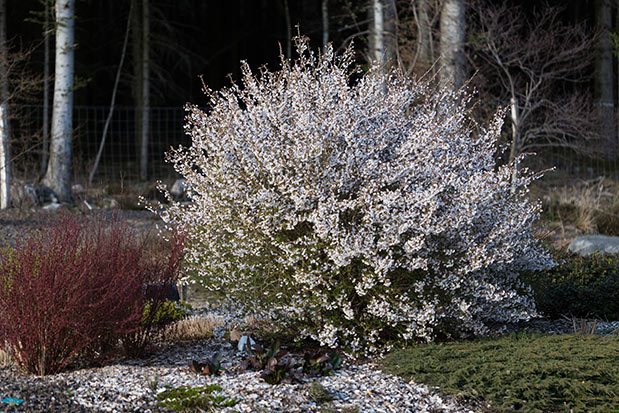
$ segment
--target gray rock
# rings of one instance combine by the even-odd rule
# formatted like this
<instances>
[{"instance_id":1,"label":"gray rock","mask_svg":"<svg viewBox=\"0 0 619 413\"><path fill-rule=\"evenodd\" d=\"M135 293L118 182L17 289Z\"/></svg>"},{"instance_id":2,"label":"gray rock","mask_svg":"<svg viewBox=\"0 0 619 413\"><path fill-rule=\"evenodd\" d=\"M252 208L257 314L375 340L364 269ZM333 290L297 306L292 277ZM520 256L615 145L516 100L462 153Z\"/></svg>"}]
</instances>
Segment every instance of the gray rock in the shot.
<instances>
[{"instance_id":1,"label":"gray rock","mask_svg":"<svg viewBox=\"0 0 619 413\"><path fill-rule=\"evenodd\" d=\"M82 193L86 190L85 189L81 184L76 184L72 185L72 192L77 193Z\"/></svg>"},{"instance_id":2,"label":"gray rock","mask_svg":"<svg viewBox=\"0 0 619 413\"><path fill-rule=\"evenodd\" d=\"M30 207L34 206L38 204L38 198L36 193L33 187L29 185L19 184L11 185L11 200L14 206L18 208Z\"/></svg>"},{"instance_id":3,"label":"gray rock","mask_svg":"<svg viewBox=\"0 0 619 413\"><path fill-rule=\"evenodd\" d=\"M587 256L599 251L602 255L607 254L619 254L619 237L614 236L594 235L579 236L569 244L568 251L576 253L582 256Z\"/></svg>"},{"instance_id":4,"label":"gray rock","mask_svg":"<svg viewBox=\"0 0 619 413\"><path fill-rule=\"evenodd\" d=\"M103 198L100 202L100 206L105 209L114 209L119 207L119 204L117 200L113 198Z\"/></svg>"},{"instance_id":5,"label":"gray rock","mask_svg":"<svg viewBox=\"0 0 619 413\"><path fill-rule=\"evenodd\" d=\"M59 209L61 205L59 203L55 202L52 202L47 204L42 207L45 210L55 210Z\"/></svg>"},{"instance_id":6,"label":"gray rock","mask_svg":"<svg viewBox=\"0 0 619 413\"><path fill-rule=\"evenodd\" d=\"M170 190L170 192L175 198L179 199L184 197L187 188L185 184L185 180L183 179L177 179Z\"/></svg>"}]
</instances>

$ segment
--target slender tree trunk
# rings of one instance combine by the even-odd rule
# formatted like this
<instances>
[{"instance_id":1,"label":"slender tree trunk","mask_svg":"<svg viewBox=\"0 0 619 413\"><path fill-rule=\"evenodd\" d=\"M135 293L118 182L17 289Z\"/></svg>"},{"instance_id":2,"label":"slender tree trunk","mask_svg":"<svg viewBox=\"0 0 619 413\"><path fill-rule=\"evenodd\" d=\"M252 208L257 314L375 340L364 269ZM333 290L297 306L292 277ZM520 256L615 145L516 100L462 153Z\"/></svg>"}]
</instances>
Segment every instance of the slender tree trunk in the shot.
<instances>
[{"instance_id":1,"label":"slender tree trunk","mask_svg":"<svg viewBox=\"0 0 619 413\"><path fill-rule=\"evenodd\" d=\"M131 26L133 7L133 1L130 5L129 14L127 20L125 35L122 48L120 60L116 75L115 82L113 88L109 112L104 127L101 141L93 166L89 174L88 182L92 185L93 178L97 170L106 140L107 133L114 111L116 94L117 92L123 65L125 58L129 35Z\"/></svg>"},{"instance_id":2,"label":"slender tree trunk","mask_svg":"<svg viewBox=\"0 0 619 413\"><path fill-rule=\"evenodd\" d=\"M619 146L619 53L617 53L617 69L618 67L617 74L617 85L616 96L618 100L617 109L615 113L615 117L616 135L618 141L617 145ZM617 0L616 9L615 34L619 32L619 0Z\"/></svg>"},{"instance_id":3,"label":"slender tree trunk","mask_svg":"<svg viewBox=\"0 0 619 413\"><path fill-rule=\"evenodd\" d=\"M384 51L383 62L386 67L394 66L397 60L397 12L395 0L382 0L383 20L383 35Z\"/></svg>"},{"instance_id":4,"label":"slender tree trunk","mask_svg":"<svg viewBox=\"0 0 619 413\"><path fill-rule=\"evenodd\" d=\"M291 58L292 48L292 28L291 19L288 0L284 0L284 10L286 25L287 34L286 37L287 52L286 56L289 60Z\"/></svg>"},{"instance_id":5,"label":"slender tree trunk","mask_svg":"<svg viewBox=\"0 0 619 413\"><path fill-rule=\"evenodd\" d=\"M329 17L328 0L322 0L321 6L322 24L322 44L323 52L325 52L328 44L329 38Z\"/></svg>"},{"instance_id":6,"label":"slender tree trunk","mask_svg":"<svg viewBox=\"0 0 619 413\"><path fill-rule=\"evenodd\" d=\"M44 25L43 29L44 43L43 92L43 117L42 140L41 165L41 177L45 174L47 168L49 148L49 105L50 53L50 24L49 20L50 16L50 0L44 0Z\"/></svg>"},{"instance_id":7,"label":"slender tree trunk","mask_svg":"<svg viewBox=\"0 0 619 413\"><path fill-rule=\"evenodd\" d=\"M150 32L149 27L150 23L149 6L149 0L143 0L142 3L142 98L141 119L140 172L140 178L145 181L148 177L148 149L150 129L150 89L149 66L149 50L150 46L149 37Z\"/></svg>"},{"instance_id":8,"label":"slender tree trunk","mask_svg":"<svg viewBox=\"0 0 619 413\"><path fill-rule=\"evenodd\" d=\"M47 170L43 183L51 188L58 197L60 201L67 202L71 201L71 185L72 121L74 74L74 0L57 0L55 5L56 23L56 48L53 109L52 116L51 151Z\"/></svg>"},{"instance_id":9,"label":"slender tree trunk","mask_svg":"<svg viewBox=\"0 0 619 413\"><path fill-rule=\"evenodd\" d=\"M6 38L6 0L0 0L0 103L0 209L5 209L11 206L10 191L11 179L9 134L8 107L9 99L7 70L8 62L8 50Z\"/></svg>"},{"instance_id":10,"label":"slender tree trunk","mask_svg":"<svg viewBox=\"0 0 619 413\"><path fill-rule=\"evenodd\" d=\"M465 36L465 30L466 24L465 20L466 0L445 0L442 9L440 19L440 64L440 80L442 85L455 89L459 89L464 83L465 79L465 57L463 47Z\"/></svg>"},{"instance_id":11,"label":"slender tree trunk","mask_svg":"<svg viewBox=\"0 0 619 413\"><path fill-rule=\"evenodd\" d=\"M520 155L522 148L521 136L520 127L520 113L516 96L513 93L510 102L510 111L512 130L512 142L510 150L509 161L512 161L516 159L516 157Z\"/></svg>"},{"instance_id":12,"label":"slender tree trunk","mask_svg":"<svg viewBox=\"0 0 619 413\"><path fill-rule=\"evenodd\" d=\"M370 59L374 62L381 64L383 61L385 50L383 34L384 32L384 28L383 5L381 0L371 0L370 7L370 11L371 17L370 22Z\"/></svg>"},{"instance_id":13,"label":"slender tree trunk","mask_svg":"<svg viewBox=\"0 0 619 413\"><path fill-rule=\"evenodd\" d=\"M420 63L424 70L432 65L435 59L433 51L433 42L432 29L430 23L429 12L427 0L412 0L417 14L418 24L417 22L418 38L418 58Z\"/></svg>"},{"instance_id":14,"label":"slender tree trunk","mask_svg":"<svg viewBox=\"0 0 619 413\"><path fill-rule=\"evenodd\" d=\"M140 160L137 173L141 167L141 160L140 155L141 151L142 129L142 121L143 93L142 47L142 0L131 0L133 13L132 12L131 35L131 50L132 58L133 80L132 89L135 109L134 116L136 157Z\"/></svg>"},{"instance_id":15,"label":"slender tree trunk","mask_svg":"<svg viewBox=\"0 0 619 413\"><path fill-rule=\"evenodd\" d=\"M607 148L615 144L614 137L614 129L613 74L613 62L611 37L612 21L612 9L611 0L597 0L596 7L596 22L601 32L598 47L598 52L596 61L595 80L595 94L596 102L601 119L600 128L600 133L604 140L603 147Z\"/></svg>"}]
</instances>

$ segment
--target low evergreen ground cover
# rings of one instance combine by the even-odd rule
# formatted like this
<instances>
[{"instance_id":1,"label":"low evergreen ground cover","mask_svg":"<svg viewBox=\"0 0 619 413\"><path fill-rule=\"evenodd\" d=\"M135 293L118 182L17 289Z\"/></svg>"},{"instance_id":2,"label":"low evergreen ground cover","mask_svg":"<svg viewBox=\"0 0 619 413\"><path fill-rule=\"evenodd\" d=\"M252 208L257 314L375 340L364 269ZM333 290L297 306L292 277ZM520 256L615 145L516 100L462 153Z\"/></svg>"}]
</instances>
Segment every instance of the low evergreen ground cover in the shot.
<instances>
[{"instance_id":1,"label":"low evergreen ground cover","mask_svg":"<svg viewBox=\"0 0 619 413\"><path fill-rule=\"evenodd\" d=\"M440 387L442 392L466 401L482 401L486 403L488 412L619 412L619 338L615 336L573 335L553 335L529 334L525 332L499 337L486 338L468 341L420 345L391 352L383 362L383 370L416 382Z\"/></svg>"}]
</instances>

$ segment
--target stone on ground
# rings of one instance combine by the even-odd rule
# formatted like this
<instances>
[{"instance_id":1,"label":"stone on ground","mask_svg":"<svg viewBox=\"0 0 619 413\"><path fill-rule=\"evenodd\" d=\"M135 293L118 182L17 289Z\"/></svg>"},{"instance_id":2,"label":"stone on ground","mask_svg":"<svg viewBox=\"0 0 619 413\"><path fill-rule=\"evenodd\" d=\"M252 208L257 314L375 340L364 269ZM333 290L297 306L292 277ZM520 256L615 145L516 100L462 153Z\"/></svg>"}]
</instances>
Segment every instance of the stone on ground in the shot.
<instances>
[{"instance_id":1,"label":"stone on ground","mask_svg":"<svg viewBox=\"0 0 619 413\"><path fill-rule=\"evenodd\" d=\"M598 251L603 255L606 254L619 254L619 237L615 236L595 235L586 235L578 237L571 242L568 247L568 251L576 253L582 256L588 256Z\"/></svg>"}]
</instances>

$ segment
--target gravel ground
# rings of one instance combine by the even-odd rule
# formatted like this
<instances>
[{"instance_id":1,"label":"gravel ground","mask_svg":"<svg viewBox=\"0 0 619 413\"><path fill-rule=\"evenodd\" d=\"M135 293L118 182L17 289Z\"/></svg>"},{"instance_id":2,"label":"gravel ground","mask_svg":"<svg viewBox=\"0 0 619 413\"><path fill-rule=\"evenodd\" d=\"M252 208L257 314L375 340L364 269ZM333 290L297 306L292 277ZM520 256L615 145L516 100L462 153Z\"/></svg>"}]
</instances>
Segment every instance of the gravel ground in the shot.
<instances>
[{"instance_id":1,"label":"gravel ground","mask_svg":"<svg viewBox=\"0 0 619 413\"><path fill-rule=\"evenodd\" d=\"M309 378L305 383L269 385L260 378L258 372L241 371L239 367L240 357L234 346L227 344L222 346L212 341L183 346L178 345L142 360L122 361L99 368L83 369L41 378L23 375L13 370L0 370L0 393L25 400L18 410L11 406L4 411L68 411L72 412L93 411L161 411L156 405L155 396L170 387L216 384L222 387L222 394L239 401L235 406L219 410L223 412L319 412L322 406L311 400L309 393ZM360 412L468 412L472 410L441 397L424 385L405 382L399 378L382 373L372 364L343 366L334 376L316 378L335 399L329 405L338 411L357 408ZM185 366L190 358L200 359L212 356L217 350L224 355L226 371L219 376L209 377L195 374Z\"/></svg>"}]
</instances>

